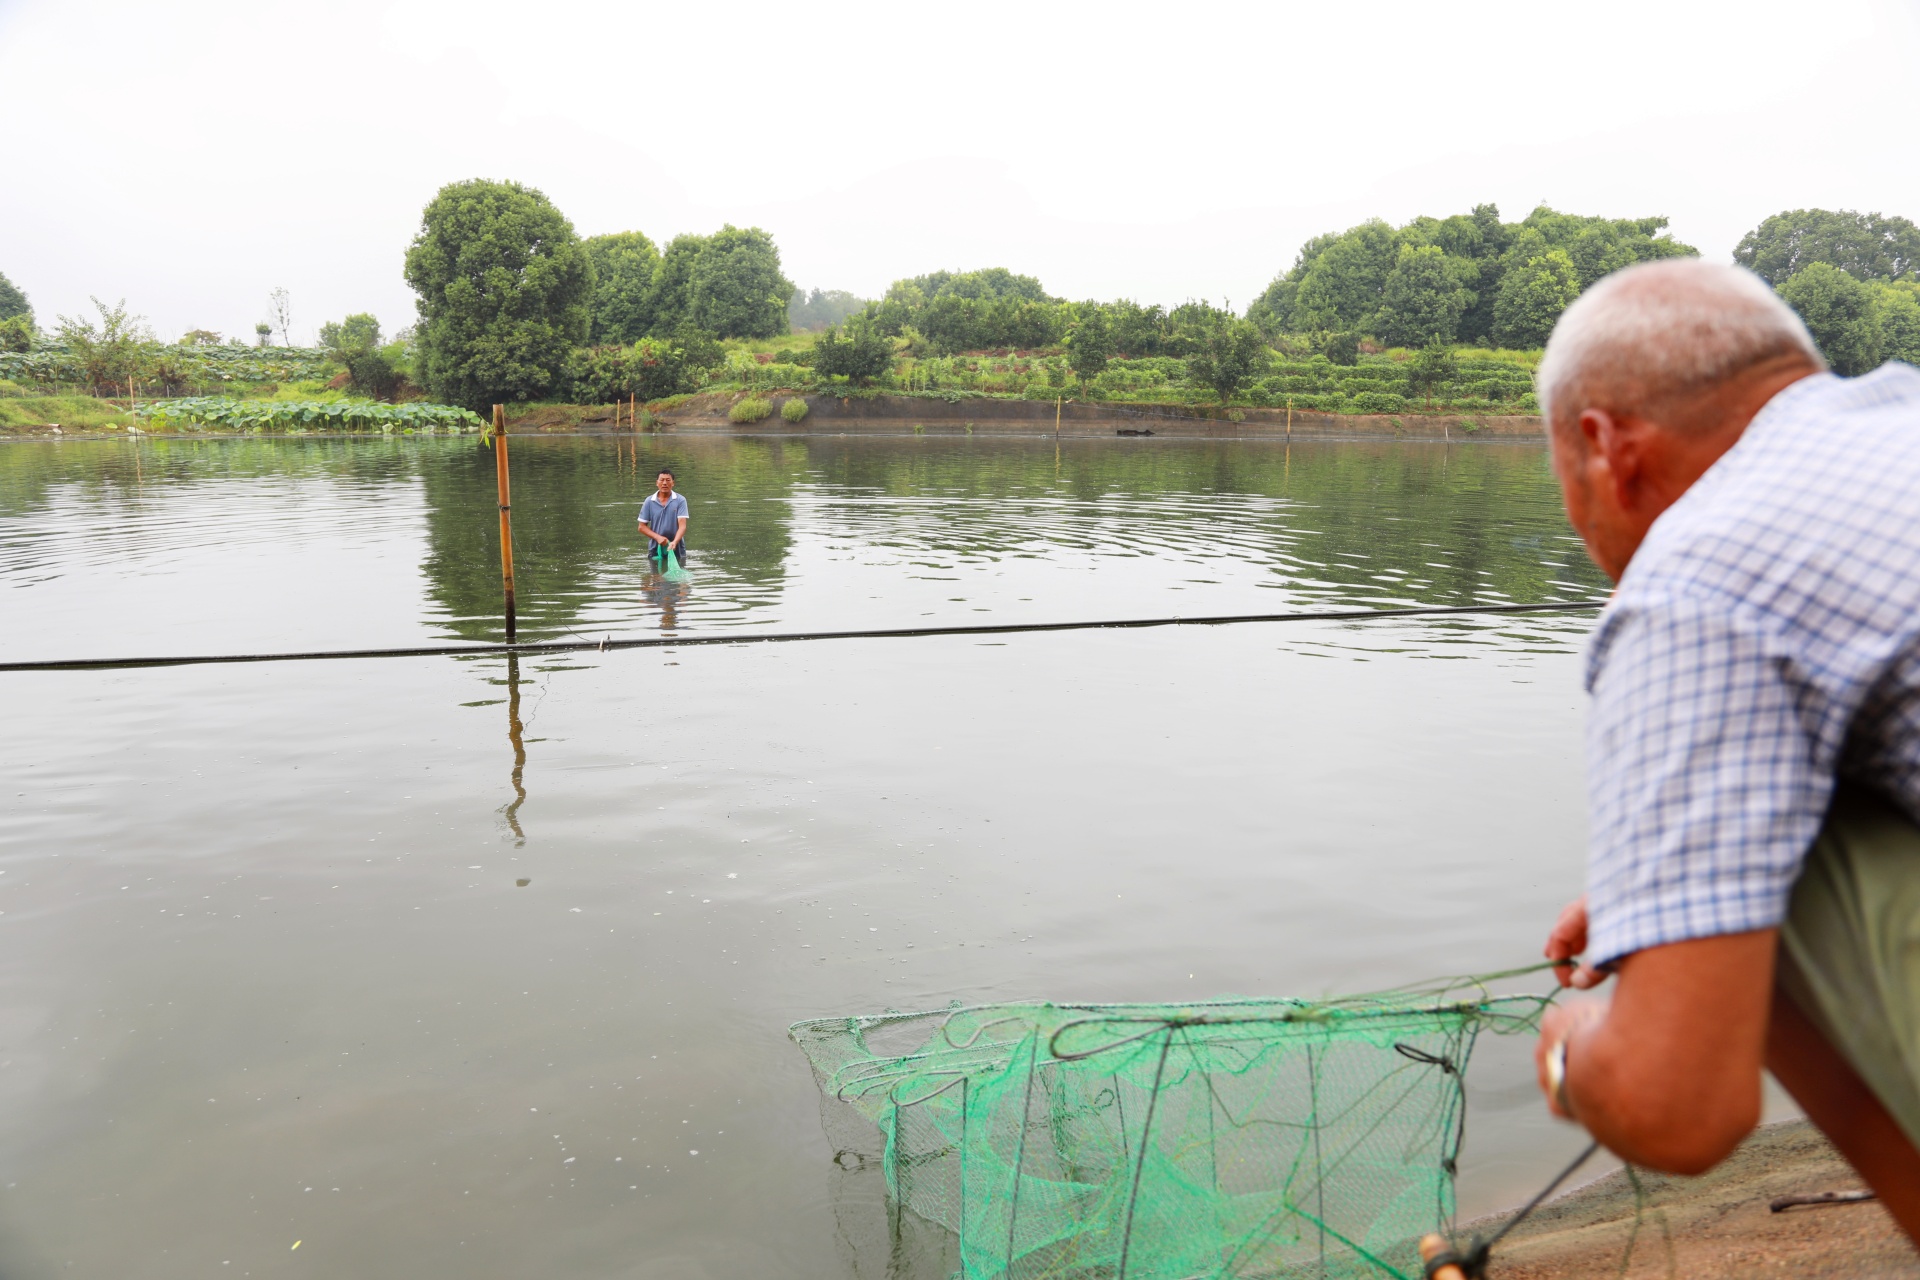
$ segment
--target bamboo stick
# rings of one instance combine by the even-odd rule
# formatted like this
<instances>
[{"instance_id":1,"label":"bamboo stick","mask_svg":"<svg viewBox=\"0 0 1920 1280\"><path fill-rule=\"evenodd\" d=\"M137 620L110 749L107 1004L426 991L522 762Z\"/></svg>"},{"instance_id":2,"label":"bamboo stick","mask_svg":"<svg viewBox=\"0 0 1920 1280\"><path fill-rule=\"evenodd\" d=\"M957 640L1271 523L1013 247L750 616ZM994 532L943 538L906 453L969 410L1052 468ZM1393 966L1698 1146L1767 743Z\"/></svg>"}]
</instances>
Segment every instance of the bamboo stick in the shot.
<instances>
[{"instance_id":1,"label":"bamboo stick","mask_svg":"<svg viewBox=\"0 0 1920 1280\"><path fill-rule=\"evenodd\" d=\"M502 569L504 593L505 631L507 642L515 641L516 615L510 511L509 460L504 405L495 404L493 417Z\"/></svg>"}]
</instances>

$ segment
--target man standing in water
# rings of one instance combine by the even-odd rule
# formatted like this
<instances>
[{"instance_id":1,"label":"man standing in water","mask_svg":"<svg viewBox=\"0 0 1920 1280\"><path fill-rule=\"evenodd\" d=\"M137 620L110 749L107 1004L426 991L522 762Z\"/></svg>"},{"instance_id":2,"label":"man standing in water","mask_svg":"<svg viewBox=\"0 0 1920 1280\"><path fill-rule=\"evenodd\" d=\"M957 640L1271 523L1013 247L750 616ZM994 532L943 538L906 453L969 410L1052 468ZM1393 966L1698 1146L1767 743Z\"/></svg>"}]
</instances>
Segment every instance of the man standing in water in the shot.
<instances>
[{"instance_id":1,"label":"man standing in water","mask_svg":"<svg viewBox=\"0 0 1920 1280\"><path fill-rule=\"evenodd\" d=\"M688 522L688 506L684 497L676 492L674 476L670 470L662 469L657 473L655 493L649 496L643 504L638 520L639 531L653 542L648 553L663 560L671 551L682 566L685 562L684 538Z\"/></svg>"},{"instance_id":2,"label":"man standing in water","mask_svg":"<svg viewBox=\"0 0 1920 1280\"><path fill-rule=\"evenodd\" d=\"M1587 988L1613 977L1613 1000L1549 1010L1537 1055L1541 1085L1554 1112L1575 1119L1621 1158L1671 1172L1700 1173L1727 1156L1760 1119L1762 1067L1778 1079L1874 1189L1909 1236L1920 1242L1920 759L1920 372L1895 363L1854 381L1832 376L1800 320L1760 279L1734 267L1675 259L1620 271L1578 298L1557 325L1539 371L1539 394L1569 518L1598 565L1619 583L1588 653L1589 893L1564 911L1546 946L1564 984Z\"/></svg>"}]
</instances>

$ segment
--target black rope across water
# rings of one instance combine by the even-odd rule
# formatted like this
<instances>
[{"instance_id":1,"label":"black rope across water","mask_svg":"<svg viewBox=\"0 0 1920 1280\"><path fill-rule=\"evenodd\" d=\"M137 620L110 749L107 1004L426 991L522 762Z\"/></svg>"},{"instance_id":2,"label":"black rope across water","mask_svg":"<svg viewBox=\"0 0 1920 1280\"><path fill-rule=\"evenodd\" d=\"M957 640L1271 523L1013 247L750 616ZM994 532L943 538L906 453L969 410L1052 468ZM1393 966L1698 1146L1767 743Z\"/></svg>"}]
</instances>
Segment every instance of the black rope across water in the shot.
<instances>
[{"instance_id":1,"label":"black rope across water","mask_svg":"<svg viewBox=\"0 0 1920 1280\"><path fill-rule=\"evenodd\" d=\"M433 645L389 648L210 655L150 656L0 662L0 672L89 670L244 663L442 656L507 656L696 646L1061 632L1065 631L1321 621L1364 621L1405 618L1574 612L1605 607L1605 600L1528 604L1452 606L1290 612L1286 613L1028 623L978 624L754 634L711 633L685 636L489 644Z\"/></svg>"}]
</instances>

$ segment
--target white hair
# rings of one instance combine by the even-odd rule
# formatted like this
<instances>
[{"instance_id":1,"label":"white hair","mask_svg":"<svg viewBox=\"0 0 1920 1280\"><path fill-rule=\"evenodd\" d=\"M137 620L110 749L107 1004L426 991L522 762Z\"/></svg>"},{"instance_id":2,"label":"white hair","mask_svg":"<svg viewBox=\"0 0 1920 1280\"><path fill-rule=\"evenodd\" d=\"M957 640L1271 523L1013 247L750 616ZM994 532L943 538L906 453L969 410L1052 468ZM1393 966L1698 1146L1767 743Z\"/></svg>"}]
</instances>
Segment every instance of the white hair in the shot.
<instances>
[{"instance_id":1,"label":"white hair","mask_svg":"<svg viewBox=\"0 0 1920 1280\"><path fill-rule=\"evenodd\" d=\"M1647 411L1675 397L1705 389L1761 362L1795 355L1824 370L1825 362L1801 318L1759 277L1742 268L1683 257L1635 265L1609 275L1575 300L1556 323L1535 378L1542 413L1551 428L1567 426L1587 407L1617 411Z\"/></svg>"}]
</instances>

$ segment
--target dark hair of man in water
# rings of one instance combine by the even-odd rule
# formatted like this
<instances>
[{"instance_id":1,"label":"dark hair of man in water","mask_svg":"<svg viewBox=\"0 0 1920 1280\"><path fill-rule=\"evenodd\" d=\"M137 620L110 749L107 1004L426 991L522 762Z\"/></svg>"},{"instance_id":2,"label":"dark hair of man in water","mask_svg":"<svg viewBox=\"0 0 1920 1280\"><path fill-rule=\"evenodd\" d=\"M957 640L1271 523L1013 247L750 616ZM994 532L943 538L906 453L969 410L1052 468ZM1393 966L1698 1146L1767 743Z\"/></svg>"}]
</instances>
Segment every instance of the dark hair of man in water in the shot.
<instances>
[{"instance_id":1,"label":"dark hair of man in water","mask_svg":"<svg viewBox=\"0 0 1920 1280\"><path fill-rule=\"evenodd\" d=\"M657 473L657 475L664 475L674 479L674 474L670 469L662 468Z\"/></svg>"}]
</instances>

